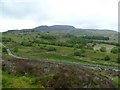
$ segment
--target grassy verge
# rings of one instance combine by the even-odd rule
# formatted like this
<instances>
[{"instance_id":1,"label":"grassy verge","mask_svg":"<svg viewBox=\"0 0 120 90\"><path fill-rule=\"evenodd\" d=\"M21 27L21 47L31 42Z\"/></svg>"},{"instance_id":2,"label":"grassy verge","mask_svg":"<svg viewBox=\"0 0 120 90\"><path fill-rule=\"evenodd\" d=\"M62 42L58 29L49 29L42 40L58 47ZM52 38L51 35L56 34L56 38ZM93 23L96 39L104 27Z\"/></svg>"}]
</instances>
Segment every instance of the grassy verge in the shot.
<instances>
[{"instance_id":1,"label":"grassy verge","mask_svg":"<svg viewBox=\"0 0 120 90\"><path fill-rule=\"evenodd\" d=\"M116 86L116 88L119 88L120 90L120 78L118 77L111 77Z\"/></svg>"},{"instance_id":2,"label":"grassy verge","mask_svg":"<svg viewBox=\"0 0 120 90\"><path fill-rule=\"evenodd\" d=\"M2 71L2 87L5 88L43 88L43 87L40 82L35 82L36 79L33 77L20 76L16 75L16 76L12 74L11 75L6 72Z\"/></svg>"}]
</instances>

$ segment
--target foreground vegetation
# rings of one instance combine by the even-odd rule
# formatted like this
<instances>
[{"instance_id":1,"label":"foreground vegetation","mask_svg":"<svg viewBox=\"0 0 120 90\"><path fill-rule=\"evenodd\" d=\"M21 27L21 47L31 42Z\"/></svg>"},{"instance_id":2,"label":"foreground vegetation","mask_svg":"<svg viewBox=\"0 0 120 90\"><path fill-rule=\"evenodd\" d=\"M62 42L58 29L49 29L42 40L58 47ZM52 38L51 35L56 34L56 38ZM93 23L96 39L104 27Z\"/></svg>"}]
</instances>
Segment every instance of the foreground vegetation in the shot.
<instances>
[{"instance_id":1,"label":"foreground vegetation","mask_svg":"<svg viewBox=\"0 0 120 90\"><path fill-rule=\"evenodd\" d=\"M8 59L10 60L5 60L4 59L2 68L3 72L3 79L2 84L3 82L3 88L42 88L47 87L62 88L66 88L64 87L71 88L69 87L74 88L74 87L79 88L115 88L115 86L117 82L117 79L114 83L114 81L111 80L113 79L107 76L116 77L119 75L117 72L108 69L106 70L92 69L86 67L82 67L78 65L73 65L61 63L49 62L43 62L45 61L40 62L35 60L34 61L28 60L12 59ZM22 81L22 85L21 83Z\"/></svg>"}]
</instances>

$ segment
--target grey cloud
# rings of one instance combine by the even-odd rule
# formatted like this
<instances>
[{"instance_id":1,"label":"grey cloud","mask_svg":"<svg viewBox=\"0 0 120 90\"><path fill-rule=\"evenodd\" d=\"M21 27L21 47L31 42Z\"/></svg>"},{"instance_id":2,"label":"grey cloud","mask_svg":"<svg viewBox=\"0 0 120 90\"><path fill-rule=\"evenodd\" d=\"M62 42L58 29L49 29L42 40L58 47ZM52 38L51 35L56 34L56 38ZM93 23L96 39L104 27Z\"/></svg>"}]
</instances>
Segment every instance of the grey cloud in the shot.
<instances>
[{"instance_id":1,"label":"grey cloud","mask_svg":"<svg viewBox=\"0 0 120 90\"><path fill-rule=\"evenodd\" d=\"M29 17L32 18L36 18L37 17L42 19L43 17L47 17L46 14L47 13L45 9L44 3L42 2L36 3L38 2L1 2L2 6L1 10L2 10L4 18L5 17L12 18L16 18L17 19Z\"/></svg>"},{"instance_id":2,"label":"grey cloud","mask_svg":"<svg viewBox=\"0 0 120 90\"><path fill-rule=\"evenodd\" d=\"M54 24L65 24L72 25L76 26L80 28L108 28L117 29L117 23L113 16L115 16L114 11L114 10L108 13L109 12L104 12L104 10L103 9L99 9L102 10L97 14L96 13L97 9L96 8L94 12L94 10L89 12L87 9L83 8L84 6L85 5L81 6L83 4L80 4L80 8L78 3L78 7L76 7L76 4L72 3L70 5L69 0L67 1L69 2L62 0L62 3L55 3L59 1L55 0L56 1L52 0L0 0L0 18L4 19L4 18L6 19L6 18L11 21L11 20L22 21L20 20L26 21L24 20L29 20L33 23L36 23L36 25L47 24L45 23ZM104 3L105 0L97 0ZM107 6L112 8L114 7L111 7L112 3L111 2L110 6L109 5ZM105 15L107 16L108 14L109 18L105 17ZM84 2L81 0L80 0L80 3ZM92 4L97 5L93 3L91 3L91 5L92 7ZM7 21L7 19L4 23L6 24ZM72 0L70 1L75 2L74 0L72 1ZM102 13L101 16L99 13ZM97 6L94 7L97 8ZM5 24L5 27L7 26ZM69 7L72 6L71 8ZM62 6L62 10L61 8ZM102 16L104 17L101 17Z\"/></svg>"}]
</instances>

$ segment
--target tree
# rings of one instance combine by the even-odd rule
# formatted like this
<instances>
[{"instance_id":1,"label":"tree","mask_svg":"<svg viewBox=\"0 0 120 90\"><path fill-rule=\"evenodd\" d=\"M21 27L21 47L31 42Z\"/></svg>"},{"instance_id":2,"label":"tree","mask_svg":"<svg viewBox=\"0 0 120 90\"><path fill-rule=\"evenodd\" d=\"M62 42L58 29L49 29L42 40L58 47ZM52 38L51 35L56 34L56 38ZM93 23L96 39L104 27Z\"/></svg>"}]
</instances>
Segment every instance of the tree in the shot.
<instances>
[{"instance_id":1,"label":"tree","mask_svg":"<svg viewBox=\"0 0 120 90\"><path fill-rule=\"evenodd\" d=\"M105 47L101 47L100 50L102 52L106 52L106 48Z\"/></svg>"},{"instance_id":2,"label":"tree","mask_svg":"<svg viewBox=\"0 0 120 90\"><path fill-rule=\"evenodd\" d=\"M106 61L109 61L110 59L110 57L108 55L104 57L105 62Z\"/></svg>"}]
</instances>

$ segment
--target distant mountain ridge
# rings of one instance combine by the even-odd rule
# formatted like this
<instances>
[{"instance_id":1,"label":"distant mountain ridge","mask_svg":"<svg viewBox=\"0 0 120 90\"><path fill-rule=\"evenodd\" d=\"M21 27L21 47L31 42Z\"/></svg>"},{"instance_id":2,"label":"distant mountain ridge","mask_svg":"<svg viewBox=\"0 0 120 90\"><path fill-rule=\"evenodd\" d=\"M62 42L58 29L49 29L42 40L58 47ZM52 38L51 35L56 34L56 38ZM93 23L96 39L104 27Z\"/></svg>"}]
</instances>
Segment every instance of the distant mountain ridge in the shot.
<instances>
[{"instance_id":1,"label":"distant mountain ridge","mask_svg":"<svg viewBox=\"0 0 120 90\"><path fill-rule=\"evenodd\" d=\"M40 26L30 29L15 30L8 30L7 32L24 33L25 32L38 32L45 31L49 32L62 33L60 32L64 33L68 34L68 33L73 35L80 36L86 35L91 36L101 36L116 37L117 39L118 35L118 32L113 30L103 29L89 29L75 28L74 26L68 25L53 25L51 26L43 25L41 26Z\"/></svg>"},{"instance_id":2,"label":"distant mountain ridge","mask_svg":"<svg viewBox=\"0 0 120 90\"><path fill-rule=\"evenodd\" d=\"M35 28L32 29L39 31L40 29L40 31L43 30L47 30L45 31L50 30L73 30L77 29L73 26L67 25L55 25L51 26L39 26Z\"/></svg>"},{"instance_id":3,"label":"distant mountain ridge","mask_svg":"<svg viewBox=\"0 0 120 90\"><path fill-rule=\"evenodd\" d=\"M77 28L73 27L75 26L69 25L54 25L50 26L44 25L42 25L37 27L29 29L13 30L9 30L6 32L22 32L26 31L24 32L38 31L76 31L74 32L78 31L76 32L81 31L79 32L83 31L81 32L87 32L85 31L89 32L93 31L91 32L107 32L118 33L118 32L114 30L104 29L89 29Z\"/></svg>"},{"instance_id":4,"label":"distant mountain ridge","mask_svg":"<svg viewBox=\"0 0 120 90\"><path fill-rule=\"evenodd\" d=\"M17 33L19 34L20 33L35 32L45 32L43 31L47 32L51 32L55 34L70 34L76 36L103 36L108 37L113 41L118 42L118 32L113 30L105 29L90 29L76 28L74 26L68 25L59 25L47 26L44 25L40 26L30 29L15 30L9 30L6 32Z\"/></svg>"}]
</instances>

